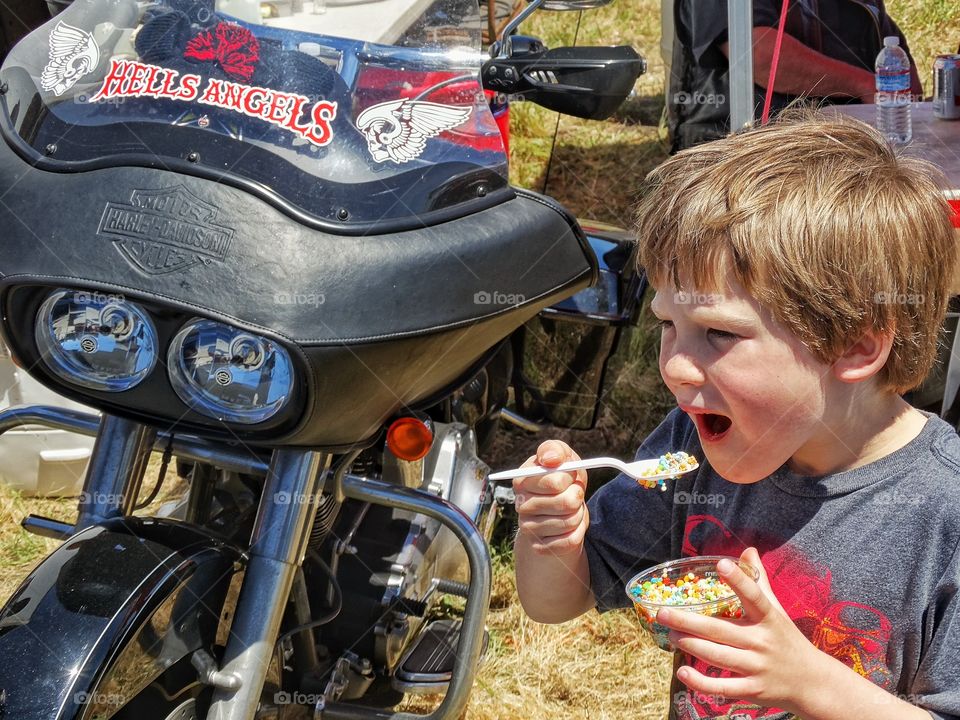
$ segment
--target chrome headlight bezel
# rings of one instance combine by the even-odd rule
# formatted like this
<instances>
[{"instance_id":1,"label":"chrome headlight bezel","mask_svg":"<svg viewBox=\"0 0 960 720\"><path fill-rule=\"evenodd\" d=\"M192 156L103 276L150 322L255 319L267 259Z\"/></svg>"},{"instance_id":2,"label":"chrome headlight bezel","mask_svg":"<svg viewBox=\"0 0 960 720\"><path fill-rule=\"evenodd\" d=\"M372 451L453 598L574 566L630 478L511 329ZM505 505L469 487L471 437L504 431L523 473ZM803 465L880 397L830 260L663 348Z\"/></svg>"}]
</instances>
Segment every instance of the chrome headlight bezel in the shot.
<instances>
[{"instance_id":1,"label":"chrome headlight bezel","mask_svg":"<svg viewBox=\"0 0 960 720\"><path fill-rule=\"evenodd\" d=\"M50 293L38 308L33 326L36 345L44 365L62 381L87 389L111 393L125 392L142 383L155 369L159 356L160 342L156 327L148 311L137 304L119 296L61 288ZM112 363L117 366L112 373L107 367ZM131 367L123 368L122 363L132 361Z\"/></svg>"},{"instance_id":2,"label":"chrome headlight bezel","mask_svg":"<svg viewBox=\"0 0 960 720\"><path fill-rule=\"evenodd\" d=\"M280 344L268 338L228 324L196 316L183 325L170 342L167 351L167 367L170 384L181 400L195 412L224 422L248 425L261 423L273 419L290 404L296 384L295 367L290 353ZM272 375L264 383L264 374ZM228 399L231 393L235 394L235 400Z\"/></svg>"}]
</instances>

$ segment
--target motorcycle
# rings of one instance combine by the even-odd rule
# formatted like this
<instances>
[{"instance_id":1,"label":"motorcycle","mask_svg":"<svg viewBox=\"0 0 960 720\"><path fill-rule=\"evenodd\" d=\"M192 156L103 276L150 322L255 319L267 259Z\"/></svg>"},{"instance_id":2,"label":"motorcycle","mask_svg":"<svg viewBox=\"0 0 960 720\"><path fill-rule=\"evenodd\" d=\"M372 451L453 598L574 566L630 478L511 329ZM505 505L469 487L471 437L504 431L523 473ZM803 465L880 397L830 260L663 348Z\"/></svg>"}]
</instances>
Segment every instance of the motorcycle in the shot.
<instances>
[{"instance_id":1,"label":"motorcycle","mask_svg":"<svg viewBox=\"0 0 960 720\"><path fill-rule=\"evenodd\" d=\"M50 389L100 411L100 415L43 405L0 411L0 433L28 423L95 436L75 524L30 515L24 528L64 542L22 582L0 612L0 717L57 719L454 718L462 714L485 644L484 622L492 578L487 541L507 490L491 484L481 451L503 417L523 425L531 421L505 410L512 389L517 405L563 424L592 422L603 369L623 326L633 321L644 285L625 235L613 229L584 230L562 206L547 197L508 185L505 145L491 107L515 95L582 118L608 116L625 97L645 64L631 48L548 48L515 30L537 8L586 10L596 0L534 0L508 25L486 59L480 52L481 17L475 0L376 4L178 0L76 0L12 48L0 69L0 302L3 340L19 367ZM570 368L536 382L524 364L532 322L582 339ZM134 515L154 499L173 459L190 491L161 517ZM391 710L403 693L444 692L440 706L425 716ZM140 503L148 458L154 450L164 453L159 481ZM586 390L569 382L586 356L593 371ZM441 600L461 596L463 611L453 618Z\"/></svg>"}]
</instances>

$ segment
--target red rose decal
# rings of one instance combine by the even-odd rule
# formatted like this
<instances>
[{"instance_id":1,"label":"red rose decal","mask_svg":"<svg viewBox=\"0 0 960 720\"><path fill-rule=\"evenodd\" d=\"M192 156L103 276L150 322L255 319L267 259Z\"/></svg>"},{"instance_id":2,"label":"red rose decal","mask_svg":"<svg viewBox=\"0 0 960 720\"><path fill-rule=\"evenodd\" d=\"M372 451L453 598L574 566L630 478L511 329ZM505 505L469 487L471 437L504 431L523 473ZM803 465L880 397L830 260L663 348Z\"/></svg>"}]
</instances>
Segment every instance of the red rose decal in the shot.
<instances>
[{"instance_id":1,"label":"red rose decal","mask_svg":"<svg viewBox=\"0 0 960 720\"><path fill-rule=\"evenodd\" d=\"M185 58L206 62L216 61L225 72L233 78L248 82L254 73L256 63L259 61L259 44L256 38L248 29L229 23L221 22L211 30L199 34L188 42L184 54Z\"/></svg>"}]
</instances>

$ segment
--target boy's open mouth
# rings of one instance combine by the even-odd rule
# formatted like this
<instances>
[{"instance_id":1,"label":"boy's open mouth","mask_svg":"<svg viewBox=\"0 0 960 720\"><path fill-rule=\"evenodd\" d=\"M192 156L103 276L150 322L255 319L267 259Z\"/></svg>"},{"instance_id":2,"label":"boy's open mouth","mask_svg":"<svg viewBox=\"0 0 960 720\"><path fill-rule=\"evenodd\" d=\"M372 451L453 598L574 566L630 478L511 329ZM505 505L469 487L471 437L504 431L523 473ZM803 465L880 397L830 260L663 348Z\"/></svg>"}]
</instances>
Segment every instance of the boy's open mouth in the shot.
<instances>
[{"instance_id":1,"label":"boy's open mouth","mask_svg":"<svg viewBox=\"0 0 960 720\"><path fill-rule=\"evenodd\" d=\"M715 441L720 439L727 434L732 425L732 421L729 417L722 415L710 413L697 413L695 416L697 426L701 439L707 441Z\"/></svg>"}]
</instances>

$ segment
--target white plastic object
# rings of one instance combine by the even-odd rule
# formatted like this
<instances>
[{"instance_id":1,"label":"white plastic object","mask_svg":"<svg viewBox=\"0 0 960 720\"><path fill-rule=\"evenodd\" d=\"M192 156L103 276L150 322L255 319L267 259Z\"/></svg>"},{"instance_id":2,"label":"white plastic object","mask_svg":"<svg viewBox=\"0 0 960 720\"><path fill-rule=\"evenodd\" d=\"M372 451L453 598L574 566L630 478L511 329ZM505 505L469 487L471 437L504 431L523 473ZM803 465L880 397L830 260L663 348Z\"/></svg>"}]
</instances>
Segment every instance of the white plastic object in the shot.
<instances>
[{"instance_id":1,"label":"white plastic object","mask_svg":"<svg viewBox=\"0 0 960 720\"><path fill-rule=\"evenodd\" d=\"M0 436L0 481L26 496L76 496L82 491L87 463L95 438L37 425L29 425L10 430ZM0 409L18 405L49 405L94 413L98 411L65 398L42 385L14 365L5 348L0 348Z\"/></svg>"},{"instance_id":2,"label":"white plastic object","mask_svg":"<svg viewBox=\"0 0 960 720\"><path fill-rule=\"evenodd\" d=\"M696 462L686 470L673 470L657 474L644 474L657 467L660 462L659 458L647 459L626 463L616 458L606 457L596 458L565 462L556 467L534 466L524 467L490 474L489 480L505 480L523 477L531 477L544 475L555 472L604 467L612 467L629 476L641 481L651 481L669 478L673 478L695 469L699 466Z\"/></svg>"},{"instance_id":3,"label":"white plastic object","mask_svg":"<svg viewBox=\"0 0 960 720\"><path fill-rule=\"evenodd\" d=\"M889 36L884 38L884 46L876 58L875 67L875 87L876 127L885 136L888 141L894 144L906 144L912 139L911 96L911 66L909 58L901 47L898 36Z\"/></svg>"}]
</instances>

